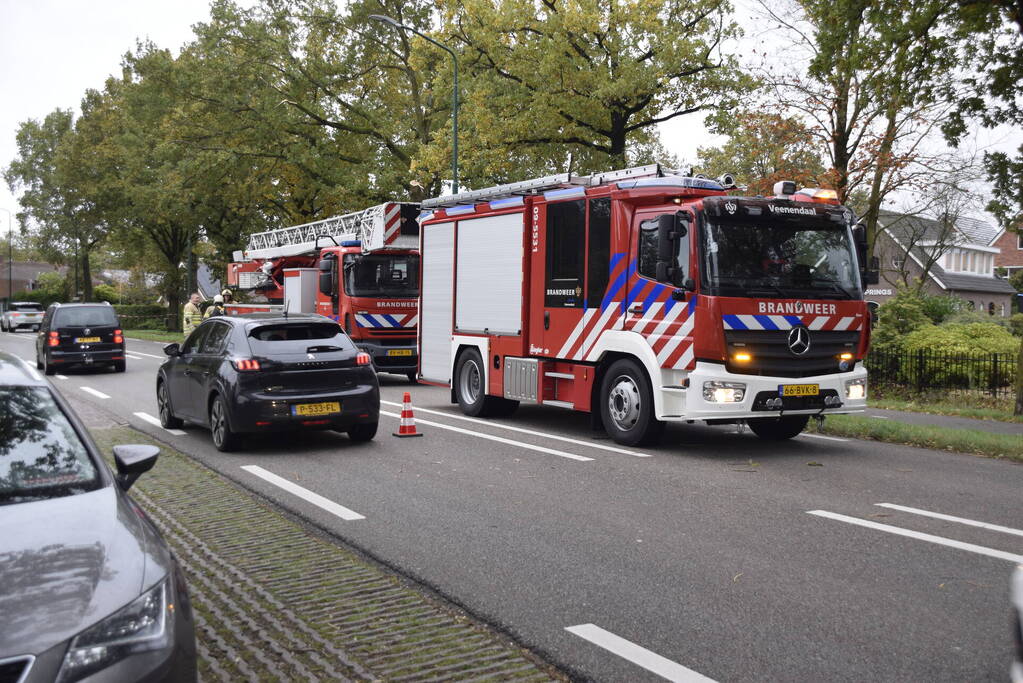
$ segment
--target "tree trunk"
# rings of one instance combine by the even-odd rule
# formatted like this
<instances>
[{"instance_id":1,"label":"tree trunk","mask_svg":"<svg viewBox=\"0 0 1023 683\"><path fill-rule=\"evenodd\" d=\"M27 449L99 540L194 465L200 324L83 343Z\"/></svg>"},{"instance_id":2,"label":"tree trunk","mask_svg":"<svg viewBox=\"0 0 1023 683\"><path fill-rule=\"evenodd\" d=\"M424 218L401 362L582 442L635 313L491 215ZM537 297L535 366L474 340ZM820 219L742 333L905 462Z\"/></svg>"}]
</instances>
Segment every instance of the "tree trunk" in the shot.
<instances>
[{"instance_id":1,"label":"tree trunk","mask_svg":"<svg viewBox=\"0 0 1023 683\"><path fill-rule=\"evenodd\" d=\"M90 249L83 245L80 249L80 254L82 277L82 283L83 301L93 301L93 286L91 278Z\"/></svg>"}]
</instances>

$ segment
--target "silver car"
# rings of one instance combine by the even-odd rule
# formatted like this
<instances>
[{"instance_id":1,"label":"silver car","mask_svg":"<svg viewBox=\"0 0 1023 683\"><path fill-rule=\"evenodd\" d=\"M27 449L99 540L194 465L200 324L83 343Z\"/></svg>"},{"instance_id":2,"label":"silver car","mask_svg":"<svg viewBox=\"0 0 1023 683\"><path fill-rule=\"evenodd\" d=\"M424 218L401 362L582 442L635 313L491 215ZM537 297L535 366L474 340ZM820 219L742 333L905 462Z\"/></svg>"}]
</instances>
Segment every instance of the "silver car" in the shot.
<instances>
[{"instance_id":1,"label":"silver car","mask_svg":"<svg viewBox=\"0 0 1023 683\"><path fill-rule=\"evenodd\" d=\"M21 328L26 327L36 331L38 330L43 319L44 309L41 304L33 302L12 302L9 307L0 318L0 329L7 332L14 332Z\"/></svg>"},{"instance_id":2,"label":"silver car","mask_svg":"<svg viewBox=\"0 0 1023 683\"><path fill-rule=\"evenodd\" d=\"M159 450L151 445L115 446L116 474L108 468L83 426L57 392L27 362L0 351L0 511L0 680L24 683L89 680L94 683L120 681L195 681L197 673L194 619L182 571L156 528L126 493L132 482L155 465Z\"/></svg>"}]
</instances>

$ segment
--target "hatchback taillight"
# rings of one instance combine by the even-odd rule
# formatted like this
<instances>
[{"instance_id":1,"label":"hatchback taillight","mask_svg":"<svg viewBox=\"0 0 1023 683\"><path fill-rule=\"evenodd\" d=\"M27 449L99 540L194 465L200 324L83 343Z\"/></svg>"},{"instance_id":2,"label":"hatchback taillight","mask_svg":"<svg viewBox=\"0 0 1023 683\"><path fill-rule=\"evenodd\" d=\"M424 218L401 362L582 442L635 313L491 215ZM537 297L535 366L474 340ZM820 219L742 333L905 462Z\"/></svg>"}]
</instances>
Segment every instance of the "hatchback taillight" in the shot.
<instances>
[{"instance_id":1,"label":"hatchback taillight","mask_svg":"<svg viewBox=\"0 0 1023 683\"><path fill-rule=\"evenodd\" d=\"M56 331L50 331L48 338L48 346L53 347L59 346L59 333Z\"/></svg>"},{"instance_id":2,"label":"hatchback taillight","mask_svg":"<svg viewBox=\"0 0 1023 683\"><path fill-rule=\"evenodd\" d=\"M371 364L372 360L370 354L363 352L359 352L356 357L356 364L361 366L362 365L367 365Z\"/></svg>"},{"instance_id":3,"label":"hatchback taillight","mask_svg":"<svg viewBox=\"0 0 1023 683\"><path fill-rule=\"evenodd\" d=\"M122 330L120 329L115 329L113 338L113 342L120 344L124 342Z\"/></svg>"},{"instance_id":4,"label":"hatchback taillight","mask_svg":"<svg viewBox=\"0 0 1023 683\"><path fill-rule=\"evenodd\" d=\"M239 371L256 371L260 370L260 364L258 360L254 359L241 359L232 361L234 368Z\"/></svg>"}]
</instances>

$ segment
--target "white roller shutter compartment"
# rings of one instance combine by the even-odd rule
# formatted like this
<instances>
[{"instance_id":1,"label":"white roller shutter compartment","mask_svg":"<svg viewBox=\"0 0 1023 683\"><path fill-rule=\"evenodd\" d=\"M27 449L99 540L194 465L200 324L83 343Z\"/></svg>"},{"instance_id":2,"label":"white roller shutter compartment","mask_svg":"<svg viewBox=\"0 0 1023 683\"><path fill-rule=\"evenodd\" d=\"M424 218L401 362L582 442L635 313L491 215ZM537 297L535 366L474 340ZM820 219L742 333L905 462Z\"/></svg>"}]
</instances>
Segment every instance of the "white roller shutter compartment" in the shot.
<instances>
[{"instance_id":1,"label":"white roller shutter compartment","mask_svg":"<svg viewBox=\"0 0 1023 683\"><path fill-rule=\"evenodd\" d=\"M454 222L423 226L422 281L422 292L420 316L420 332L421 338L420 361L422 379L443 383L450 383L453 296L454 240Z\"/></svg>"},{"instance_id":2,"label":"white roller shutter compartment","mask_svg":"<svg viewBox=\"0 0 1023 683\"><path fill-rule=\"evenodd\" d=\"M456 286L456 330L465 333L481 333L519 335L522 329L521 315L522 309L523 213L514 213L497 216L460 220L458 226L458 256Z\"/></svg>"}]
</instances>

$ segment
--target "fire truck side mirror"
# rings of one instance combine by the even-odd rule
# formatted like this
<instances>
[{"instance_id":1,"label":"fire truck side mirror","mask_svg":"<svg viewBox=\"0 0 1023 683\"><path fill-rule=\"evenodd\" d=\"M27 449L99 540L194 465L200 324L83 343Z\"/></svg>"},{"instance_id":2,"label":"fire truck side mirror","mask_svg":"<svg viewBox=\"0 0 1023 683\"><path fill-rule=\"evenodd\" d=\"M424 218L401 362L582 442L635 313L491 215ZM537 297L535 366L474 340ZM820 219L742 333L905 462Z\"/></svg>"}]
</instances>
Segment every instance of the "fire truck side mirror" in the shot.
<instances>
[{"instance_id":1,"label":"fire truck side mirror","mask_svg":"<svg viewBox=\"0 0 1023 683\"><path fill-rule=\"evenodd\" d=\"M318 282L318 288L320 293L328 296L332 296L334 292L334 272L337 262L337 258L325 258L320 260L318 267L320 271Z\"/></svg>"}]
</instances>

